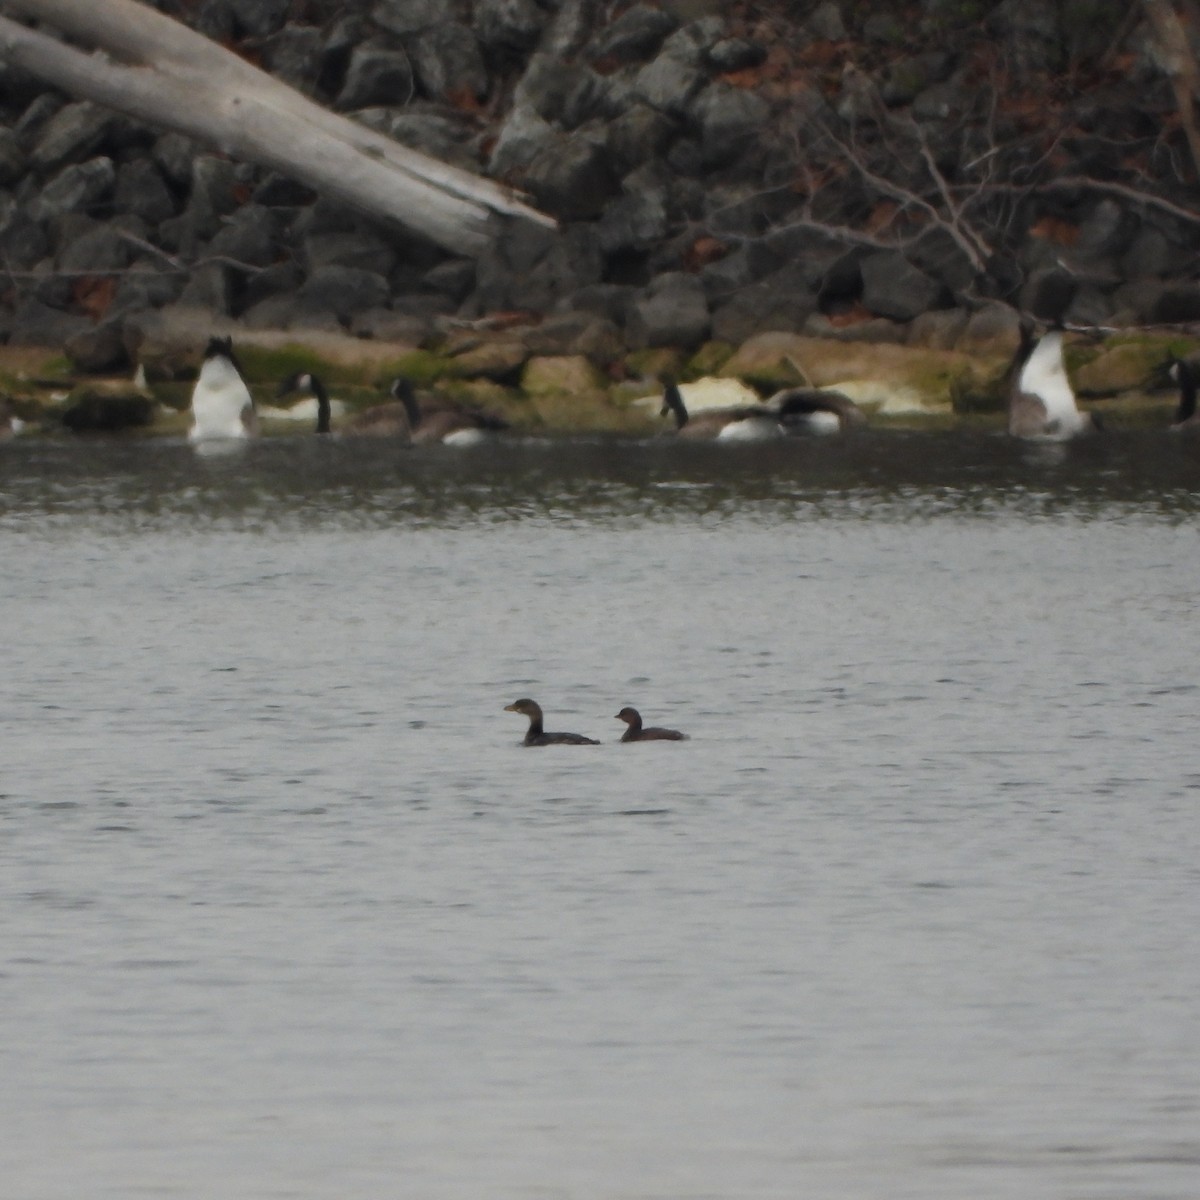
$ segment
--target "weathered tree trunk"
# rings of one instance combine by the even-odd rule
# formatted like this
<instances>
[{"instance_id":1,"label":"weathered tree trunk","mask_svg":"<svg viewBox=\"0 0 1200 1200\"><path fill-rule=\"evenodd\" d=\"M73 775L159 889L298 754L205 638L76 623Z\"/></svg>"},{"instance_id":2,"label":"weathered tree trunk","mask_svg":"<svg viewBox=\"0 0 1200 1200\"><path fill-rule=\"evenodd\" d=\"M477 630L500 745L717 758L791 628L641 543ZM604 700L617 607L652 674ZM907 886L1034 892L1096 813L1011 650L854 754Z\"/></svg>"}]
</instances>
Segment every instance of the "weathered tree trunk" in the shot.
<instances>
[{"instance_id":1,"label":"weathered tree trunk","mask_svg":"<svg viewBox=\"0 0 1200 1200\"><path fill-rule=\"evenodd\" d=\"M216 146L228 154L279 171L371 215L412 228L454 252L474 255L486 248L503 227L504 215L553 226L553 220L522 203L510 189L422 155L324 108L221 47L136 0L5 0L5 7L48 23L67 35L105 51L109 57L87 54L50 36L0 16L0 56L72 94L109 106L150 124L170 128Z\"/></svg>"}]
</instances>

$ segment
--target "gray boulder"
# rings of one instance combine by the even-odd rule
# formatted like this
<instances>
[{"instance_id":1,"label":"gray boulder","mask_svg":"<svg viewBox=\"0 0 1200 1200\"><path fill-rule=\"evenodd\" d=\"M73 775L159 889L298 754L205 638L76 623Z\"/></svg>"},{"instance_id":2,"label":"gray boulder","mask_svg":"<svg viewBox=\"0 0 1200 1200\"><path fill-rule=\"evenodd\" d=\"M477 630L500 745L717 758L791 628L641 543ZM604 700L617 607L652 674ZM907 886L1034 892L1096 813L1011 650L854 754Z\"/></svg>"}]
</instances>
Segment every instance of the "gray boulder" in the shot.
<instances>
[{"instance_id":1,"label":"gray boulder","mask_svg":"<svg viewBox=\"0 0 1200 1200\"><path fill-rule=\"evenodd\" d=\"M90 157L99 152L118 119L115 113L89 101L68 104L62 108L42 126L29 155L30 163L40 171L53 171L67 163Z\"/></svg>"},{"instance_id":2,"label":"gray boulder","mask_svg":"<svg viewBox=\"0 0 1200 1200\"><path fill-rule=\"evenodd\" d=\"M114 186L116 173L112 160L106 157L99 157L65 167L48 181L29 206L30 216L36 220L48 220L70 213L87 212L108 198Z\"/></svg>"},{"instance_id":3,"label":"gray boulder","mask_svg":"<svg viewBox=\"0 0 1200 1200\"><path fill-rule=\"evenodd\" d=\"M554 150L561 135L529 105L517 105L510 112L501 126L488 163L488 173L498 178L510 180L542 154Z\"/></svg>"},{"instance_id":4,"label":"gray boulder","mask_svg":"<svg viewBox=\"0 0 1200 1200\"><path fill-rule=\"evenodd\" d=\"M679 130L679 122L646 104L633 103L619 116L607 124L606 133L608 152L614 171L622 176L665 153Z\"/></svg>"},{"instance_id":5,"label":"gray boulder","mask_svg":"<svg viewBox=\"0 0 1200 1200\"><path fill-rule=\"evenodd\" d=\"M625 348L616 325L605 317L583 310L553 314L540 324L532 326L522 334L522 341L533 355L555 357L578 355L586 357L596 366L603 367L620 358Z\"/></svg>"},{"instance_id":6,"label":"gray boulder","mask_svg":"<svg viewBox=\"0 0 1200 1200\"><path fill-rule=\"evenodd\" d=\"M649 250L665 238L669 227L666 191L662 188L650 188L645 190L632 191L618 197L606 206L598 224L597 234L602 251L607 255Z\"/></svg>"},{"instance_id":7,"label":"gray boulder","mask_svg":"<svg viewBox=\"0 0 1200 1200\"><path fill-rule=\"evenodd\" d=\"M661 112L680 117L687 116L692 101L709 81L706 72L700 68L664 52L637 73L634 83L635 94L646 103Z\"/></svg>"},{"instance_id":8,"label":"gray boulder","mask_svg":"<svg viewBox=\"0 0 1200 1200\"><path fill-rule=\"evenodd\" d=\"M401 36L412 35L430 28L446 20L448 7L453 9L461 6L447 4L445 0L380 0L371 11L372 20L381 27Z\"/></svg>"},{"instance_id":9,"label":"gray boulder","mask_svg":"<svg viewBox=\"0 0 1200 1200\"><path fill-rule=\"evenodd\" d=\"M310 272L329 266L338 266L370 271L383 275L389 275L396 263L396 252L386 239L374 231L361 229L317 232L306 237L303 242L303 256Z\"/></svg>"},{"instance_id":10,"label":"gray boulder","mask_svg":"<svg viewBox=\"0 0 1200 1200\"><path fill-rule=\"evenodd\" d=\"M117 169L114 188L113 203L116 212L135 215L155 226L175 214L175 200L161 173L150 158L135 158L120 165Z\"/></svg>"},{"instance_id":11,"label":"gray boulder","mask_svg":"<svg viewBox=\"0 0 1200 1200\"><path fill-rule=\"evenodd\" d=\"M287 25L273 36L263 41L261 48L263 66L273 76L307 94L312 92L321 68L323 52L322 37L320 30L309 26Z\"/></svg>"},{"instance_id":12,"label":"gray boulder","mask_svg":"<svg viewBox=\"0 0 1200 1200\"><path fill-rule=\"evenodd\" d=\"M721 39L709 49L707 57L711 67L719 73L735 72L754 68L762 64L767 56L767 48L758 42L738 37Z\"/></svg>"},{"instance_id":13,"label":"gray boulder","mask_svg":"<svg viewBox=\"0 0 1200 1200\"><path fill-rule=\"evenodd\" d=\"M292 0L238 0L233 7L236 28L244 36L252 38L263 38L275 33L284 25L292 6Z\"/></svg>"},{"instance_id":14,"label":"gray boulder","mask_svg":"<svg viewBox=\"0 0 1200 1200\"><path fill-rule=\"evenodd\" d=\"M413 70L407 55L376 43L369 42L358 46L352 52L342 87L337 96L334 106L343 110L357 109L375 105L405 105L412 97L414 86Z\"/></svg>"},{"instance_id":15,"label":"gray boulder","mask_svg":"<svg viewBox=\"0 0 1200 1200\"><path fill-rule=\"evenodd\" d=\"M1036 269L1031 272L1020 292L1020 308L1038 318L1051 321L1061 319L1073 299L1078 283L1077 278L1061 266L1052 265Z\"/></svg>"},{"instance_id":16,"label":"gray boulder","mask_svg":"<svg viewBox=\"0 0 1200 1200\"><path fill-rule=\"evenodd\" d=\"M562 135L515 176L514 182L531 193L537 205L549 213L564 220L588 220L600 215L608 198L616 191L617 182L604 145L580 133Z\"/></svg>"},{"instance_id":17,"label":"gray boulder","mask_svg":"<svg viewBox=\"0 0 1200 1200\"><path fill-rule=\"evenodd\" d=\"M425 272L421 279L421 286L425 289L446 297L455 304L461 303L470 293L476 285L477 274L475 261L470 259L451 259L437 265Z\"/></svg>"},{"instance_id":18,"label":"gray boulder","mask_svg":"<svg viewBox=\"0 0 1200 1200\"><path fill-rule=\"evenodd\" d=\"M489 54L499 57L524 53L535 47L548 20L548 13L533 0L475 0L473 26L482 48Z\"/></svg>"},{"instance_id":19,"label":"gray boulder","mask_svg":"<svg viewBox=\"0 0 1200 1200\"><path fill-rule=\"evenodd\" d=\"M156 140L151 148L151 157L169 183L179 189L191 186L194 159L202 151L196 142L182 134L169 133L163 135Z\"/></svg>"},{"instance_id":20,"label":"gray boulder","mask_svg":"<svg viewBox=\"0 0 1200 1200\"><path fill-rule=\"evenodd\" d=\"M896 251L884 251L864 257L860 263L862 282L862 304L873 314L899 321L909 320L937 304L942 294L942 285L911 264L905 256Z\"/></svg>"},{"instance_id":21,"label":"gray boulder","mask_svg":"<svg viewBox=\"0 0 1200 1200\"><path fill-rule=\"evenodd\" d=\"M405 145L442 161L476 171L480 169L479 134L469 123L453 113L440 108L422 107L423 101L404 108L371 108L357 111L355 119Z\"/></svg>"},{"instance_id":22,"label":"gray boulder","mask_svg":"<svg viewBox=\"0 0 1200 1200\"><path fill-rule=\"evenodd\" d=\"M278 247L276 222L271 210L261 205L250 203L243 206L225 220L209 243L206 253L213 256L219 256L253 266L266 266L276 260Z\"/></svg>"},{"instance_id":23,"label":"gray boulder","mask_svg":"<svg viewBox=\"0 0 1200 1200\"><path fill-rule=\"evenodd\" d=\"M92 323L85 317L56 308L30 297L18 303L12 317L9 345L62 346L72 337L90 328Z\"/></svg>"},{"instance_id":24,"label":"gray boulder","mask_svg":"<svg viewBox=\"0 0 1200 1200\"><path fill-rule=\"evenodd\" d=\"M189 273L179 301L182 306L205 311L215 316L226 316L231 314L234 290L232 270L224 264L212 262L196 265Z\"/></svg>"},{"instance_id":25,"label":"gray boulder","mask_svg":"<svg viewBox=\"0 0 1200 1200\"><path fill-rule=\"evenodd\" d=\"M639 292L633 285L612 283L595 283L579 288L567 301L570 308L603 317L615 327L624 326L628 309Z\"/></svg>"},{"instance_id":26,"label":"gray boulder","mask_svg":"<svg viewBox=\"0 0 1200 1200\"><path fill-rule=\"evenodd\" d=\"M16 183L25 177L28 169L28 162L18 137L14 131L7 127L0 127L0 188Z\"/></svg>"},{"instance_id":27,"label":"gray boulder","mask_svg":"<svg viewBox=\"0 0 1200 1200\"><path fill-rule=\"evenodd\" d=\"M117 370L129 366L129 357L123 338L123 321L117 316L80 331L67 340L64 346L65 353L77 370L86 373L98 373Z\"/></svg>"},{"instance_id":28,"label":"gray boulder","mask_svg":"<svg viewBox=\"0 0 1200 1200\"><path fill-rule=\"evenodd\" d=\"M431 98L442 100L465 94L481 100L487 93L489 80L477 38L468 25L448 20L414 35L406 44L416 78L423 92Z\"/></svg>"},{"instance_id":29,"label":"gray boulder","mask_svg":"<svg viewBox=\"0 0 1200 1200\"><path fill-rule=\"evenodd\" d=\"M119 278L113 300L109 310L111 314L142 312L146 310L160 308L177 300L187 280L182 272L163 271L161 259L135 259L129 271Z\"/></svg>"},{"instance_id":30,"label":"gray boulder","mask_svg":"<svg viewBox=\"0 0 1200 1200\"><path fill-rule=\"evenodd\" d=\"M331 314L344 324L357 312L377 307L386 307L389 296L388 280L379 273L359 268L330 265L313 270L300 290L299 298L306 311Z\"/></svg>"},{"instance_id":31,"label":"gray boulder","mask_svg":"<svg viewBox=\"0 0 1200 1200\"><path fill-rule=\"evenodd\" d=\"M50 249L45 227L22 213L14 213L0 231L0 259L10 269L22 271L28 270L47 255Z\"/></svg>"},{"instance_id":32,"label":"gray boulder","mask_svg":"<svg viewBox=\"0 0 1200 1200\"><path fill-rule=\"evenodd\" d=\"M765 99L754 92L715 82L700 92L692 107L692 117L699 124L701 149L705 168L723 167L735 161L757 145L770 120L771 108Z\"/></svg>"},{"instance_id":33,"label":"gray boulder","mask_svg":"<svg viewBox=\"0 0 1200 1200\"><path fill-rule=\"evenodd\" d=\"M603 267L603 260L592 228L588 225L568 226L562 233L532 225L513 227L508 237L499 240L477 261L477 283L475 291L462 308L463 316L478 315L494 310L523 309L538 312L550 312L560 302L573 295L582 287L599 282Z\"/></svg>"},{"instance_id":34,"label":"gray boulder","mask_svg":"<svg viewBox=\"0 0 1200 1200\"><path fill-rule=\"evenodd\" d=\"M639 3L628 9L597 35L589 47L589 55L593 61L612 60L618 63L630 63L647 59L658 51L666 37L678 27L678 20L666 10Z\"/></svg>"},{"instance_id":35,"label":"gray boulder","mask_svg":"<svg viewBox=\"0 0 1200 1200\"><path fill-rule=\"evenodd\" d=\"M803 263L795 262L770 273L756 282L725 295L723 300L713 299L712 335L715 340L738 344L759 333L780 331L799 332L817 309L817 290Z\"/></svg>"},{"instance_id":36,"label":"gray boulder","mask_svg":"<svg viewBox=\"0 0 1200 1200\"><path fill-rule=\"evenodd\" d=\"M708 68L711 52L726 36L726 22L721 16L710 15L688 23L671 34L662 45L661 54L691 65Z\"/></svg>"},{"instance_id":37,"label":"gray boulder","mask_svg":"<svg viewBox=\"0 0 1200 1200\"><path fill-rule=\"evenodd\" d=\"M116 226L105 224L97 224L71 241L59 251L57 258L58 269L65 272L95 272L99 274L121 271L128 267L133 255L133 247Z\"/></svg>"},{"instance_id":38,"label":"gray boulder","mask_svg":"<svg viewBox=\"0 0 1200 1200\"><path fill-rule=\"evenodd\" d=\"M517 102L529 106L546 121L562 129L571 130L594 118L609 116L611 110L622 111L622 103L618 99L614 104L612 84L585 66L544 55L536 55L526 70L520 84Z\"/></svg>"},{"instance_id":39,"label":"gray boulder","mask_svg":"<svg viewBox=\"0 0 1200 1200\"><path fill-rule=\"evenodd\" d=\"M710 317L702 285L696 276L680 272L672 272L653 279L647 289L630 305L626 325L627 340L634 347L674 346L695 347L705 340L710 328Z\"/></svg>"}]
</instances>

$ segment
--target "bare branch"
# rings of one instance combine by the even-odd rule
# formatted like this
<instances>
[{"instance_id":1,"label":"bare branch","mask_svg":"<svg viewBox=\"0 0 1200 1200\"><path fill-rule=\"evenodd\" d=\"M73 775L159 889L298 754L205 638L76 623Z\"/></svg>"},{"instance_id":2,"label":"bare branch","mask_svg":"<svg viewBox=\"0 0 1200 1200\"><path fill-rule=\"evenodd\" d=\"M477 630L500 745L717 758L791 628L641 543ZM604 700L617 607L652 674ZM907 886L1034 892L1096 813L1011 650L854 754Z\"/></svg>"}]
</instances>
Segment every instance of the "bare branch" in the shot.
<instances>
[{"instance_id":1,"label":"bare branch","mask_svg":"<svg viewBox=\"0 0 1200 1200\"><path fill-rule=\"evenodd\" d=\"M1197 122L1196 107L1200 102L1200 68L1189 44L1187 33L1170 0L1142 0L1142 4L1154 33L1164 69L1174 90L1181 122L1191 150L1194 172L1200 176L1200 126Z\"/></svg>"}]
</instances>

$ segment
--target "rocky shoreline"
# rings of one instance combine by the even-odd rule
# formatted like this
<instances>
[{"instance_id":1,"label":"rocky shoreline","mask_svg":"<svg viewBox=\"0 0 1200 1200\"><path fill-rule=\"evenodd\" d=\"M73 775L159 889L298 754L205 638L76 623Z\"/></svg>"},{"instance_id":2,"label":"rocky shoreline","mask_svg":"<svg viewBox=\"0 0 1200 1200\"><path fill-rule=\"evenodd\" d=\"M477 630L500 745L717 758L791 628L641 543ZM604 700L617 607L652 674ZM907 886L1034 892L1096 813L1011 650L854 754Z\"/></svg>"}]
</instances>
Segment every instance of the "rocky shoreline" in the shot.
<instances>
[{"instance_id":1,"label":"rocky shoreline","mask_svg":"<svg viewBox=\"0 0 1200 1200\"><path fill-rule=\"evenodd\" d=\"M375 363L554 428L638 428L641 410L629 406L660 373L733 375L756 386L835 385L878 412L976 415L1001 406L1000 374L1016 339L1017 312L1115 331L1103 347L1080 348L1072 361L1083 397L1139 396L1155 385L1162 360L1200 347L1200 225L1195 178L1151 33L1125 5L1098 3L1086 20L1071 7L1025 1L893 4L671 2L620 4L539 0L208 0L194 5L162 0L156 6L222 41L291 85L414 148L519 188L559 221L558 231L517 223L482 257L467 260L321 199L292 181L50 90L10 66L0 74L0 248L8 281L0 306L0 335L8 347L62 350L58 377L144 372L152 388L187 379L210 332L229 331L250 353L263 389L283 347L364 388L379 386ZM46 407L45 393L6 370L0 380L17 405Z\"/></svg>"}]
</instances>

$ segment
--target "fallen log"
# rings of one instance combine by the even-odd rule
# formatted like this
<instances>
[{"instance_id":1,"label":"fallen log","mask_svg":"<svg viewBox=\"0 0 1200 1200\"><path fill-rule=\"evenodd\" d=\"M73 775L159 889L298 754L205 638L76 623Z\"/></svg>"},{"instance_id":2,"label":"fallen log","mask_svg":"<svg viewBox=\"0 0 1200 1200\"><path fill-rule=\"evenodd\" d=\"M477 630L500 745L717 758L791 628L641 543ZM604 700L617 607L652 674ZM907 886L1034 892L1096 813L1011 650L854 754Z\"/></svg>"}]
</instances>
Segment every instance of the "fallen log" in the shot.
<instances>
[{"instance_id":1,"label":"fallen log","mask_svg":"<svg viewBox=\"0 0 1200 1200\"><path fill-rule=\"evenodd\" d=\"M276 170L376 218L413 229L455 253L477 256L502 232L506 219L526 220L553 227L553 219L525 204L513 190L416 152L323 107L215 43L136 0L4 0L7 9L42 22L104 53L88 53L43 32L0 15L0 57L73 95L110 107L152 125L172 129L214 146L230 156Z\"/></svg>"}]
</instances>

